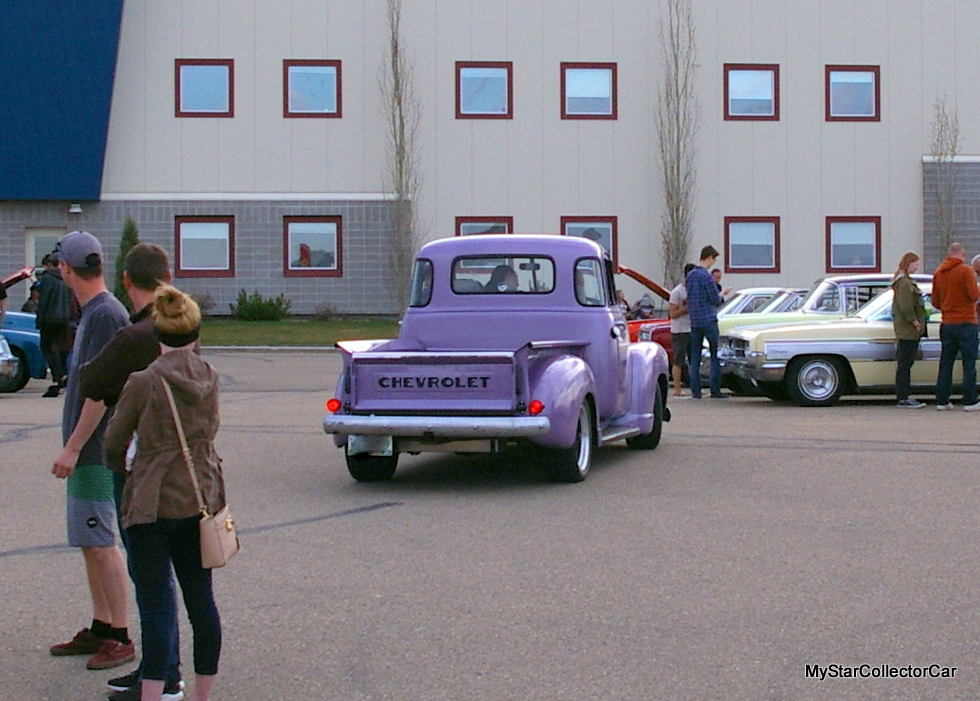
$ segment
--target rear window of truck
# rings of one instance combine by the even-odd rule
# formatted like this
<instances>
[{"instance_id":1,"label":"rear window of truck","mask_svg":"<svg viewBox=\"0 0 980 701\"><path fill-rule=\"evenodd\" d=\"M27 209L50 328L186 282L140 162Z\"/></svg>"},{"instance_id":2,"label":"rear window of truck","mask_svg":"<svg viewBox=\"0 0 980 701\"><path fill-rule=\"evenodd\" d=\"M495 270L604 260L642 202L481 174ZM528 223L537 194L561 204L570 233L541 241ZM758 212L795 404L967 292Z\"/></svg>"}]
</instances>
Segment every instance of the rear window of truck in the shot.
<instances>
[{"instance_id":1,"label":"rear window of truck","mask_svg":"<svg viewBox=\"0 0 980 701\"><path fill-rule=\"evenodd\" d=\"M453 292L457 294L546 294L553 292L555 279L555 267L552 259L540 256L475 256L458 258L453 262L451 285Z\"/></svg>"}]
</instances>

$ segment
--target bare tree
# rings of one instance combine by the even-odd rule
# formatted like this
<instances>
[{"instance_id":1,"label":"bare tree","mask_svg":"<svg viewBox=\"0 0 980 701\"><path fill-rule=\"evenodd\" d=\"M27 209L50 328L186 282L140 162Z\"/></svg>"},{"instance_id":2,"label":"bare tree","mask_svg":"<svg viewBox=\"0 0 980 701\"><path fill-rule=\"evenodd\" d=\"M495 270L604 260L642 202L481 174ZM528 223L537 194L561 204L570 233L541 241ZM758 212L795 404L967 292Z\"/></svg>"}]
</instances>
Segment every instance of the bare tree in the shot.
<instances>
[{"instance_id":1,"label":"bare tree","mask_svg":"<svg viewBox=\"0 0 980 701\"><path fill-rule=\"evenodd\" d=\"M957 184L954 160L960 151L961 139L959 130L958 111L955 105L950 106L945 95L936 99L934 107L934 119L932 127L932 141L931 154L935 162L936 174L933 183L933 190L938 228L939 257L942 258L955 237L956 229L955 206Z\"/></svg>"},{"instance_id":2,"label":"bare tree","mask_svg":"<svg viewBox=\"0 0 980 701\"><path fill-rule=\"evenodd\" d=\"M388 41L379 72L379 84L387 130L388 148L383 182L385 189L393 195L394 217L389 250L392 290L400 310L407 306L414 257L424 238L424 232L420 230L417 203L422 180L420 168L419 143L421 107L414 85L414 66L403 44L400 27L402 0L387 0L386 13Z\"/></svg>"},{"instance_id":3,"label":"bare tree","mask_svg":"<svg viewBox=\"0 0 980 701\"><path fill-rule=\"evenodd\" d=\"M663 82L659 85L656 118L662 186L665 205L661 220L661 235L665 278L672 286L682 279L684 266L689 257L696 190L696 136L701 124L701 106L697 96L695 82L697 71L696 33L691 0L664 0L666 12L662 14L659 33L664 72Z\"/></svg>"}]
</instances>

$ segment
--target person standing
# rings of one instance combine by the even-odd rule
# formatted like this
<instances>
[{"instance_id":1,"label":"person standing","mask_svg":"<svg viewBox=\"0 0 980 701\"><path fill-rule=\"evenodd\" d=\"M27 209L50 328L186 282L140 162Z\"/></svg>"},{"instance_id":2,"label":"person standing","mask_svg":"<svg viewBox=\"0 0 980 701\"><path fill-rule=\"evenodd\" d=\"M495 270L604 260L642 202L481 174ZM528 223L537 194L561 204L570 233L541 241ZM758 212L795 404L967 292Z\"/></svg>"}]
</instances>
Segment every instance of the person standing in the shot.
<instances>
[{"instance_id":1,"label":"person standing","mask_svg":"<svg viewBox=\"0 0 980 701\"><path fill-rule=\"evenodd\" d=\"M689 375L693 399L701 399L701 386L700 369L703 341L708 340L710 359L709 385L711 398L728 399L721 391L721 371L718 356L719 331L717 320L717 308L724 302L710 269L720 255L710 244L702 249L699 262L686 277L687 303L691 326Z\"/></svg>"},{"instance_id":2,"label":"person standing","mask_svg":"<svg viewBox=\"0 0 980 701\"><path fill-rule=\"evenodd\" d=\"M51 373L52 384L44 394L43 397L58 397L67 380L67 357L72 345L72 336L70 326L72 311L72 294L65 282L59 266L60 253L50 253L41 260L45 270L39 277L38 287L39 293L35 324L40 333L41 349Z\"/></svg>"},{"instance_id":3,"label":"person standing","mask_svg":"<svg viewBox=\"0 0 980 701\"><path fill-rule=\"evenodd\" d=\"M673 353L672 374L674 397L682 397L682 376L683 368L688 365L691 328L687 304L686 277L696 265L689 263L684 266L684 280L672 289L669 296L669 301L668 315L670 319L672 352Z\"/></svg>"},{"instance_id":4,"label":"person standing","mask_svg":"<svg viewBox=\"0 0 980 701\"><path fill-rule=\"evenodd\" d=\"M925 334L927 321L924 301L921 291L911 276L916 273L919 267L919 257L916 253L909 251L902 256L892 284L893 291L892 310L894 329L897 341L896 391L897 397L897 406L901 408L923 408L925 404L909 396L911 380L910 375L921 337Z\"/></svg>"},{"instance_id":5,"label":"person standing","mask_svg":"<svg viewBox=\"0 0 980 701\"><path fill-rule=\"evenodd\" d=\"M140 242L128 252L124 261L123 284L136 312L130 316L131 325L122 328L96 357L80 368L80 392L84 398L104 402L110 412L114 409L128 377L134 372L145 369L160 355L160 345L155 335L151 313L156 290L171 281L168 253L161 246ZM167 667L162 701L179 701L183 696L180 671L179 636L175 621L171 637L173 645ZM110 694L109 701L140 701L141 666L127 675L108 680L108 684L114 693ZM123 543L128 554L130 550L127 532L122 524L122 493L125 477L114 472L114 492L118 523ZM141 613L145 607L140 588L136 588L136 602ZM135 581L131 556L128 561L130 578ZM174 591L173 578L166 580L170 590Z\"/></svg>"},{"instance_id":6,"label":"person standing","mask_svg":"<svg viewBox=\"0 0 980 701\"><path fill-rule=\"evenodd\" d=\"M115 473L125 476L122 504L124 526L127 530L136 585L145 603L141 611L143 665L140 701L161 701L176 626L177 602L169 582L171 569L176 573L193 631L193 650L195 675L194 701L208 701L217 673L221 647L221 624L212 589L212 571L202 567L200 552L200 514L195 487L181 448L165 384L171 388L207 512L216 513L225 506L225 485L214 441L219 425L217 371L195 353L201 312L191 297L166 284L156 291L152 317L161 355L144 370L133 373L126 382L107 429L105 443L107 464ZM134 432L139 435L131 468L127 473L127 449Z\"/></svg>"},{"instance_id":7,"label":"person standing","mask_svg":"<svg viewBox=\"0 0 980 701\"><path fill-rule=\"evenodd\" d=\"M966 253L962 243L954 243L949 247L947 257L936 270L933 277L932 304L942 312L942 322L940 327L941 353L937 380L936 403L937 410L951 410L953 406L950 401L953 367L957 354L961 354L963 367L963 408L968 411L980 411L976 383L976 365L978 346L977 304L980 299L980 291L973 269L965 263Z\"/></svg>"},{"instance_id":8,"label":"person standing","mask_svg":"<svg viewBox=\"0 0 980 701\"><path fill-rule=\"evenodd\" d=\"M103 464L103 436L106 424L105 403L83 398L79 390L79 369L86 362L96 356L121 328L129 323L125 307L107 290L103 276L101 244L91 233L74 230L58 243L60 277L76 296L82 309L67 375L67 386L62 419L63 448L54 460L52 474L67 481L66 497L68 544L82 549L93 608L92 627L80 630L71 641L51 646L50 653L55 656L92 655L87 664L88 669L110 669L135 660L135 648L128 635L128 601L126 565L116 541L117 529L112 474Z\"/></svg>"}]
</instances>

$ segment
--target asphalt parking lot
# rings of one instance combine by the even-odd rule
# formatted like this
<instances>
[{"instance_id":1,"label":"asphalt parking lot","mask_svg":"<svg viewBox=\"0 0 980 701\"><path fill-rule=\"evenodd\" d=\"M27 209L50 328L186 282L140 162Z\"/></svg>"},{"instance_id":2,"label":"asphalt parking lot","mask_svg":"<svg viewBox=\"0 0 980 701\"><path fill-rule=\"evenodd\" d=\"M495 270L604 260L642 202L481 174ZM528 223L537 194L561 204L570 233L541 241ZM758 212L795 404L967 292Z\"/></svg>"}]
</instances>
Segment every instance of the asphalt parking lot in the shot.
<instances>
[{"instance_id":1,"label":"asphalt parking lot","mask_svg":"<svg viewBox=\"0 0 980 701\"><path fill-rule=\"evenodd\" d=\"M293 698L339 700L600 700L978 699L980 694L977 531L980 524L980 416L971 413L898 410L891 399L854 399L832 409L804 409L760 399L678 401L657 450L601 449L589 480L577 485L553 484L529 461L453 456L404 458L391 484L354 483L320 424L340 363L334 353L206 352L222 375L222 425L218 448L224 458L230 502L242 531L243 552L215 578L226 641L214 701L249 701ZM0 589L3 593L0 699L64 701L100 699L113 672L86 672L83 658L51 658L46 649L89 623L91 613L80 554L64 546L64 486L49 474L60 440L61 401L40 397L47 384L33 380L21 393L0 396L0 436L5 502L0 514ZM192 683L191 632L184 620L182 641L185 677ZM134 605L130 630L139 631Z\"/></svg>"}]
</instances>

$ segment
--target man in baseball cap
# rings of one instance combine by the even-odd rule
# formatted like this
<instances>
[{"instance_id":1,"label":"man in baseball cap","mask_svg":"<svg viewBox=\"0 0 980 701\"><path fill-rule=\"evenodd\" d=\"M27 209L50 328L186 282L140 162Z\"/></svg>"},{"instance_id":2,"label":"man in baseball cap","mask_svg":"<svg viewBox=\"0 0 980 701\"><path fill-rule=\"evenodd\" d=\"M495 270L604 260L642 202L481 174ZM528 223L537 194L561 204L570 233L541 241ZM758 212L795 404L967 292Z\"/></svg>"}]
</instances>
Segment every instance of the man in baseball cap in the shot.
<instances>
[{"instance_id":1,"label":"man in baseball cap","mask_svg":"<svg viewBox=\"0 0 980 701\"><path fill-rule=\"evenodd\" d=\"M82 550L93 607L92 623L78 632L70 641L52 646L49 653L56 656L77 655L91 656L87 664L88 669L109 669L135 660L135 648L128 634L127 604L128 600L126 563L117 544L117 524L112 474L103 462L103 436L107 420L105 403L84 397L80 391L80 366L94 358L121 328L129 324L128 314L124 306L107 290L103 274L102 247L98 239L88 232L74 231L62 238L56 249L61 274L82 308L67 375L67 385L62 420L63 447L53 462L52 473L66 482L68 544Z\"/></svg>"},{"instance_id":2,"label":"man in baseball cap","mask_svg":"<svg viewBox=\"0 0 980 701\"><path fill-rule=\"evenodd\" d=\"M102 259L102 246L98 239L90 233L83 231L73 231L64 236L58 244L55 249L60 261L64 261L67 265L79 272L101 273Z\"/></svg>"}]
</instances>

